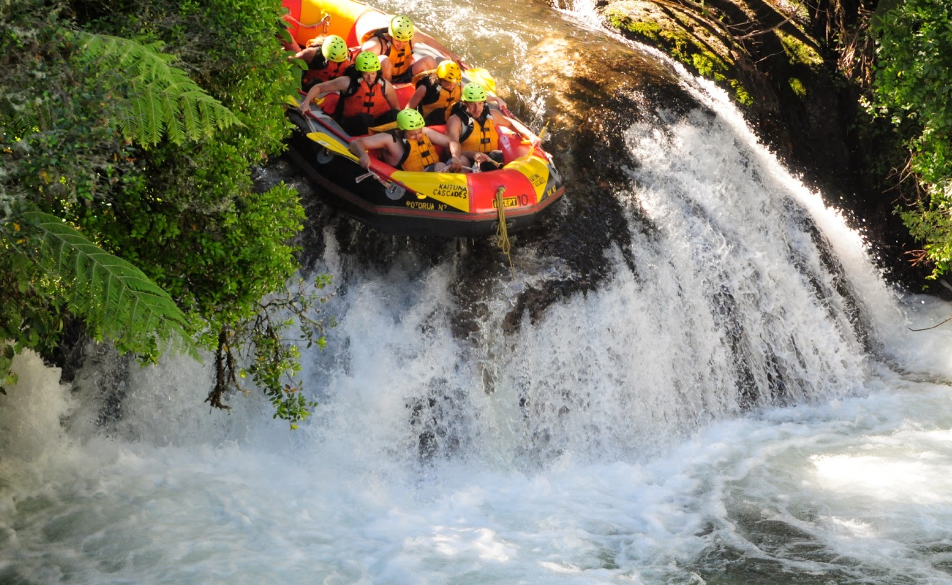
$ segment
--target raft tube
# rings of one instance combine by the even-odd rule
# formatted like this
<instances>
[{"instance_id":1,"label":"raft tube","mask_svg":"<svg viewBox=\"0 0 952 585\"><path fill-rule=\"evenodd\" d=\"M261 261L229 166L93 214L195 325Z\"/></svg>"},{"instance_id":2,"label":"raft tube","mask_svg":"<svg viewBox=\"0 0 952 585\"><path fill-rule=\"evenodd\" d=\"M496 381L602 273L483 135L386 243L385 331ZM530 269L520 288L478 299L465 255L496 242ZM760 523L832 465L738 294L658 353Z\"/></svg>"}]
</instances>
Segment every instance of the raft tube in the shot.
<instances>
[{"instance_id":1,"label":"raft tube","mask_svg":"<svg viewBox=\"0 0 952 585\"><path fill-rule=\"evenodd\" d=\"M405 172L392 167L372 155L369 172L357 164L348 147L351 139L329 115L334 109L337 95L329 95L321 107L313 106L306 115L291 107L287 113L298 129L291 142L291 157L319 185L324 201L383 233L409 236L480 237L497 233L501 219L510 233L536 223L539 215L564 194L564 183L551 158L539 145L528 141L504 128L499 128L499 147L503 152L505 165L496 171L466 173ZM289 29L301 45L319 34L338 34L352 47L368 31L387 26L391 16L352 0L283 0L289 11ZM405 105L414 89L413 84L396 84L400 105ZM467 68L463 66L464 85L468 80ZM479 76L485 77L485 70L479 70Z\"/></svg>"}]
</instances>

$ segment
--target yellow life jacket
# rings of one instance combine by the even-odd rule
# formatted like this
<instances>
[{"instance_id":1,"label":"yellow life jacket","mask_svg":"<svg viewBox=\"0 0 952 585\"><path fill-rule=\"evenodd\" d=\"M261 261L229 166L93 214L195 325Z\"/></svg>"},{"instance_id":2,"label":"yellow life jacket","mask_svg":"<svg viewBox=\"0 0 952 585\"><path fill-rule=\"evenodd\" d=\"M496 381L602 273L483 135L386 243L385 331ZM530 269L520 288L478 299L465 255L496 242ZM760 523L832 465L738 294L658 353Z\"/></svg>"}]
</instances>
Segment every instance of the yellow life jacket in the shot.
<instances>
[{"instance_id":1,"label":"yellow life jacket","mask_svg":"<svg viewBox=\"0 0 952 585\"><path fill-rule=\"evenodd\" d=\"M430 114L438 110L442 110L444 122L448 120L451 114L453 106L460 102L461 94L461 86L458 82L452 90L446 90L438 78L436 81L431 81L430 87L435 87L437 92L437 100L429 103L420 102L423 117L430 121ZM430 95L430 89L426 94ZM424 97L424 100L428 98Z\"/></svg>"},{"instance_id":2,"label":"yellow life jacket","mask_svg":"<svg viewBox=\"0 0 952 585\"><path fill-rule=\"evenodd\" d=\"M440 162L434 146L425 134L422 133L419 140L408 140L402 137L396 139L403 141L404 153L403 157L398 165L402 170L412 172L423 172L427 166Z\"/></svg>"},{"instance_id":3,"label":"yellow life jacket","mask_svg":"<svg viewBox=\"0 0 952 585\"><path fill-rule=\"evenodd\" d=\"M457 107L453 113L460 117L463 123L460 135L460 145L463 150L468 151L487 153L498 149L498 133L492 118L489 114L489 106L484 104L484 109L479 119L472 118L462 107Z\"/></svg>"}]
</instances>

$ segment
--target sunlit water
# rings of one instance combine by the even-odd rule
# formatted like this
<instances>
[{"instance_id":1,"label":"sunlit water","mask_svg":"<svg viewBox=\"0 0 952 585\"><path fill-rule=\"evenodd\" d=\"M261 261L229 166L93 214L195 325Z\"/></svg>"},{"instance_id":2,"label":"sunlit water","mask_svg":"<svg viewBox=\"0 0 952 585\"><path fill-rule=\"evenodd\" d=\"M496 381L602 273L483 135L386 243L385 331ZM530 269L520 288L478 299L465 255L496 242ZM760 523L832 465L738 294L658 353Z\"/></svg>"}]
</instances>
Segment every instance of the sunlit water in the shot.
<instances>
[{"instance_id":1,"label":"sunlit water","mask_svg":"<svg viewBox=\"0 0 952 585\"><path fill-rule=\"evenodd\" d=\"M31 354L17 360L20 384L0 401L0 584L90 583L553 584L642 583L952 583L952 402L949 326L913 334L949 316L952 306L928 297L900 297L882 282L857 234L762 149L718 90L687 84L717 115L694 112L663 128L637 124L626 133L629 188L612 194L627 212L635 254L609 251L613 276L595 291L555 302L535 324L525 317L518 331L504 335L501 321L522 291L546 278L571 277L566 268L526 247L515 252L516 276L488 283L478 297L455 291L468 254L451 255L435 264L406 252L388 270L370 269L339 252L330 233L320 268L336 275L328 351L306 355L307 390L322 403L314 418L293 434L274 420L261 396L235 397L230 415L202 409L211 369L179 358L123 374L107 363L90 363L70 391ZM479 305L479 328L467 338L453 335L453 323L465 303ZM103 417L104 406L118 387L123 395L119 416Z\"/></svg>"}]
</instances>

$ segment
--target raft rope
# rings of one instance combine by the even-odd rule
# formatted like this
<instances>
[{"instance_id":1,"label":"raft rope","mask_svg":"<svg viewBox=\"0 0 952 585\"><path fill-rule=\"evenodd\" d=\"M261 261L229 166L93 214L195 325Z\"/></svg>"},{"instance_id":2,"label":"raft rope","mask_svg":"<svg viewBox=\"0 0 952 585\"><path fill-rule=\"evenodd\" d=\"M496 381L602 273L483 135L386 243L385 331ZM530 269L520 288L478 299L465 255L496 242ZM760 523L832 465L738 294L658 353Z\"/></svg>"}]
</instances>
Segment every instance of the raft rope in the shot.
<instances>
[{"instance_id":1,"label":"raft rope","mask_svg":"<svg viewBox=\"0 0 952 585\"><path fill-rule=\"evenodd\" d=\"M511 249L511 244L508 237L508 229L506 223L504 202L503 198L503 194L506 190L506 186L499 186L496 192L495 199L499 218L496 236L498 246L508 258L512 274L515 275L514 267L510 253Z\"/></svg>"},{"instance_id":2,"label":"raft rope","mask_svg":"<svg viewBox=\"0 0 952 585\"><path fill-rule=\"evenodd\" d=\"M546 132L547 128L549 124L549 121L546 121L543 127L537 136L537 146L540 145Z\"/></svg>"},{"instance_id":3,"label":"raft rope","mask_svg":"<svg viewBox=\"0 0 952 585\"><path fill-rule=\"evenodd\" d=\"M314 24L306 24L296 19L289 14L284 14L285 19L302 28L316 28L323 25L323 33L326 34L331 20L331 14L323 13L321 20Z\"/></svg>"}]
</instances>

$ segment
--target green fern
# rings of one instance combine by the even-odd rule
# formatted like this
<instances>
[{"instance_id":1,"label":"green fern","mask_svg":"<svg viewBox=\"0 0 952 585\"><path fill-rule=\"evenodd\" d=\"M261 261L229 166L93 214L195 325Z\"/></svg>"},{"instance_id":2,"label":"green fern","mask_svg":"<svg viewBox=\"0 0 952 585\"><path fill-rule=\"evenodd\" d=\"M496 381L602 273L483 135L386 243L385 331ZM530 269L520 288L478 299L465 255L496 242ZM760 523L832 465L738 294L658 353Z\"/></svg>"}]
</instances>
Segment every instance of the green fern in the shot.
<instances>
[{"instance_id":1,"label":"green fern","mask_svg":"<svg viewBox=\"0 0 952 585\"><path fill-rule=\"evenodd\" d=\"M7 133L7 139L13 141L42 129L50 127L54 115L53 108L47 100L38 99L24 104L14 104L8 100L8 95L6 100L0 102L0 117L3 121L4 127L0 127L0 133Z\"/></svg>"},{"instance_id":2,"label":"green fern","mask_svg":"<svg viewBox=\"0 0 952 585\"><path fill-rule=\"evenodd\" d=\"M21 215L26 227L30 228L38 239L34 259L47 278L58 279L62 296L71 313L84 319L97 334L116 342L121 349L142 354L155 353L159 341L171 340L175 349L184 350L197 358L196 351L188 331L188 320L167 293L155 284L135 266L101 249L76 230L55 216L32 210Z\"/></svg>"},{"instance_id":3,"label":"green fern","mask_svg":"<svg viewBox=\"0 0 952 585\"><path fill-rule=\"evenodd\" d=\"M241 124L240 120L228 109L194 83L182 69L170 65L175 56L162 53L160 42L144 45L128 39L106 35L74 32L79 49L75 56L77 64L88 66L98 72L97 77L127 99L114 101L118 109L115 113L117 127L126 138L145 145L155 145L165 135L171 143L178 144L214 136L216 131Z\"/></svg>"}]
</instances>

